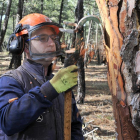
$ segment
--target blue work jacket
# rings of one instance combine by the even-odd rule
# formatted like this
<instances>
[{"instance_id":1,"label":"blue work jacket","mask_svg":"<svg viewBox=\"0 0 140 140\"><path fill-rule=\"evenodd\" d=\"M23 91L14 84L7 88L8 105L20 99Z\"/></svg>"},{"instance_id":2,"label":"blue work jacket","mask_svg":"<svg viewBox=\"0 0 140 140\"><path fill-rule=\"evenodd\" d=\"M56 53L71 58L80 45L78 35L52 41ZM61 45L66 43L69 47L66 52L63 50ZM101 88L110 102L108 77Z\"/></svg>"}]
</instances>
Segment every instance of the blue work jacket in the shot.
<instances>
[{"instance_id":1,"label":"blue work jacket","mask_svg":"<svg viewBox=\"0 0 140 140\"><path fill-rule=\"evenodd\" d=\"M49 71L50 67L47 72L50 73L46 78L44 75L44 69L42 65L29 60L24 60L23 64L18 69L10 71L3 75L0 79L0 140L64 140L63 134L64 128L63 129L64 121L64 93L58 94L52 86L49 81L53 76ZM75 102L74 95L72 97L72 112L71 135L71 140L83 140L82 129L82 122ZM13 99L16 98L12 103L10 99Z\"/></svg>"}]
</instances>

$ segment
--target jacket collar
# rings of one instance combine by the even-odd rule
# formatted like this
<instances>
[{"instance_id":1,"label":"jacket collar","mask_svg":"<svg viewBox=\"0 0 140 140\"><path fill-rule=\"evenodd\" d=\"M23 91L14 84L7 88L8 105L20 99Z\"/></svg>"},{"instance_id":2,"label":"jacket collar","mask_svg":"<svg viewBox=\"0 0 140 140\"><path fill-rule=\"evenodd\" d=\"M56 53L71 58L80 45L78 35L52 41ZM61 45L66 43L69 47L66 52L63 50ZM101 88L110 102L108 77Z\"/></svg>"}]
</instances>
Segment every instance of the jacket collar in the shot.
<instances>
[{"instance_id":1,"label":"jacket collar","mask_svg":"<svg viewBox=\"0 0 140 140\"><path fill-rule=\"evenodd\" d=\"M29 73L34 77L38 79L40 79L40 80L45 82L47 78L47 80L48 80L52 78L53 77L52 72L52 64L49 65L48 70L47 76L44 75L45 71L44 70L44 66L41 64L40 64L28 59L24 59L23 64L22 63L23 68L27 70L28 72Z\"/></svg>"}]
</instances>

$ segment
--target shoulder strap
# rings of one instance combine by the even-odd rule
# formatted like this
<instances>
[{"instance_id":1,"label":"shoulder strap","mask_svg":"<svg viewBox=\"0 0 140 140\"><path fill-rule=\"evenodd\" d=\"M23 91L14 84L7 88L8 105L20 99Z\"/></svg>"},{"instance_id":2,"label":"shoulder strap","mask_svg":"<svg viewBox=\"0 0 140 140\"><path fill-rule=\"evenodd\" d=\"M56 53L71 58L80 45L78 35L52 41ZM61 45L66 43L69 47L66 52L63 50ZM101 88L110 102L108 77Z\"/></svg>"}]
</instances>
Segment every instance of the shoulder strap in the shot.
<instances>
[{"instance_id":1,"label":"shoulder strap","mask_svg":"<svg viewBox=\"0 0 140 140\"><path fill-rule=\"evenodd\" d=\"M22 87L24 90L24 83L22 79L23 79L22 74L18 69L14 69L16 70L11 70L0 76L0 78L4 76L9 76L15 79Z\"/></svg>"}]
</instances>

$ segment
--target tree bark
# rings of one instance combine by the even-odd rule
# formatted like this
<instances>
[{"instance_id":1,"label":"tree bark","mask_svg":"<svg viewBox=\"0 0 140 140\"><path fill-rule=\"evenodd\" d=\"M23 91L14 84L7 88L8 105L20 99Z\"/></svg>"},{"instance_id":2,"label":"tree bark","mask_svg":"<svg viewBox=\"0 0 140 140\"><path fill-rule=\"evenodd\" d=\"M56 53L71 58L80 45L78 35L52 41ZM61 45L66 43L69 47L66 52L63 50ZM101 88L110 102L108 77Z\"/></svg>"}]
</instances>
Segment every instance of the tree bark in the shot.
<instances>
[{"instance_id":1,"label":"tree bark","mask_svg":"<svg viewBox=\"0 0 140 140\"><path fill-rule=\"evenodd\" d=\"M105 1L107 0L96 0L101 16L104 29L104 45L106 49L106 56L108 68L108 83L111 93L112 93L113 109L116 127L117 137L118 140L135 140L140 139L139 135L140 127L140 105L139 107L140 99L140 93L139 86L137 86L136 81L140 79L137 75L140 71L140 55L139 48L140 50L139 30L140 18L139 14L140 10L139 8L140 2L139 0L123 0L117 1L111 0Z\"/></svg>"},{"instance_id":2,"label":"tree bark","mask_svg":"<svg viewBox=\"0 0 140 140\"><path fill-rule=\"evenodd\" d=\"M5 35L8 23L10 12L10 11L12 0L9 0L9 2L7 6L5 17L4 22L2 29L0 33L0 51L2 51L2 48L1 48Z\"/></svg>"},{"instance_id":3,"label":"tree bark","mask_svg":"<svg viewBox=\"0 0 140 140\"><path fill-rule=\"evenodd\" d=\"M85 77L84 62L84 58L85 57L81 56L80 57L78 60L77 65L80 70L78 72L78 83L77 96L77 100L76 98L77 103L81 104L84 103L85 93ZM77 21L79 22L82 17L83 19L83 0L78 0L77 7L77 14L76 12ZM82 39L83 37L83 28L82 26L80 33L80 38ZM81 47L82 43L82 41L81 42L80 40L81 44L79 44Z\"/></svg>"},{"instance_id":4,"label":"tree bark","mask_svg":"<svg viewBox=\"0 0 140 140\"><path fill-rule=\"evenodd\" d=\"M72 45L69 47L74 48L75 48L76 43L75 45L76 39L76 33L74 32L72 39Z\"/></svg>"},{"instance_id":5,"label":"tree bark","mask_svg":"<svg viewBox=\"0 0 140 140\"><path fill-rule=\"evenodd\" d=\"M84 103L85 93L85 72L84 65L84 61L83 57L80 57L78 60L77 65L80 70L79 72L78 70L78 83L77 94L78 92L77 96L77 100L76 100L78 104L83 104Z\"/></svg>"}]
</instances>

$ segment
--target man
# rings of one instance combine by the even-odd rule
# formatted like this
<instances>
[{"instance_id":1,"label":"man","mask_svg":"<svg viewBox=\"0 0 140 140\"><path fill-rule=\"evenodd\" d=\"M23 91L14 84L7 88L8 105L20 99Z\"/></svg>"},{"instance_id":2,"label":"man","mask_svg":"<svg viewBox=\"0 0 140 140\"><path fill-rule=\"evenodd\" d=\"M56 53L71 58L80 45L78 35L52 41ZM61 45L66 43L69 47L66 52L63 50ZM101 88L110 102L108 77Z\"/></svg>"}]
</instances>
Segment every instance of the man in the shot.
<instances>
[{"instance_id":1,"label":"man","mask_svg":"<svg viewBox=\"0 0 140 140\"><path fill-rule=\"evenodd\" d=\"M0 81L0 140L63 140L64 138L63 134L64 116L64 92L70 89L77 84L77 66L73 65L66 68L63 68L57 72L54 77L51 73L51 63L54 57L58 56L62 54L59 43L59 25L53 22L47 17L41 14L34 13L26 16L21 20L9 40L9 49L11 52L21 54L24 50L27 58L20 67L15 70L10 71L1 76ZM72 100L72 112L71 135L71 140L83 140L82 131L82 124L81 119L76 106L75 100L73 95Z\"/></svg>"}]
</instances>

